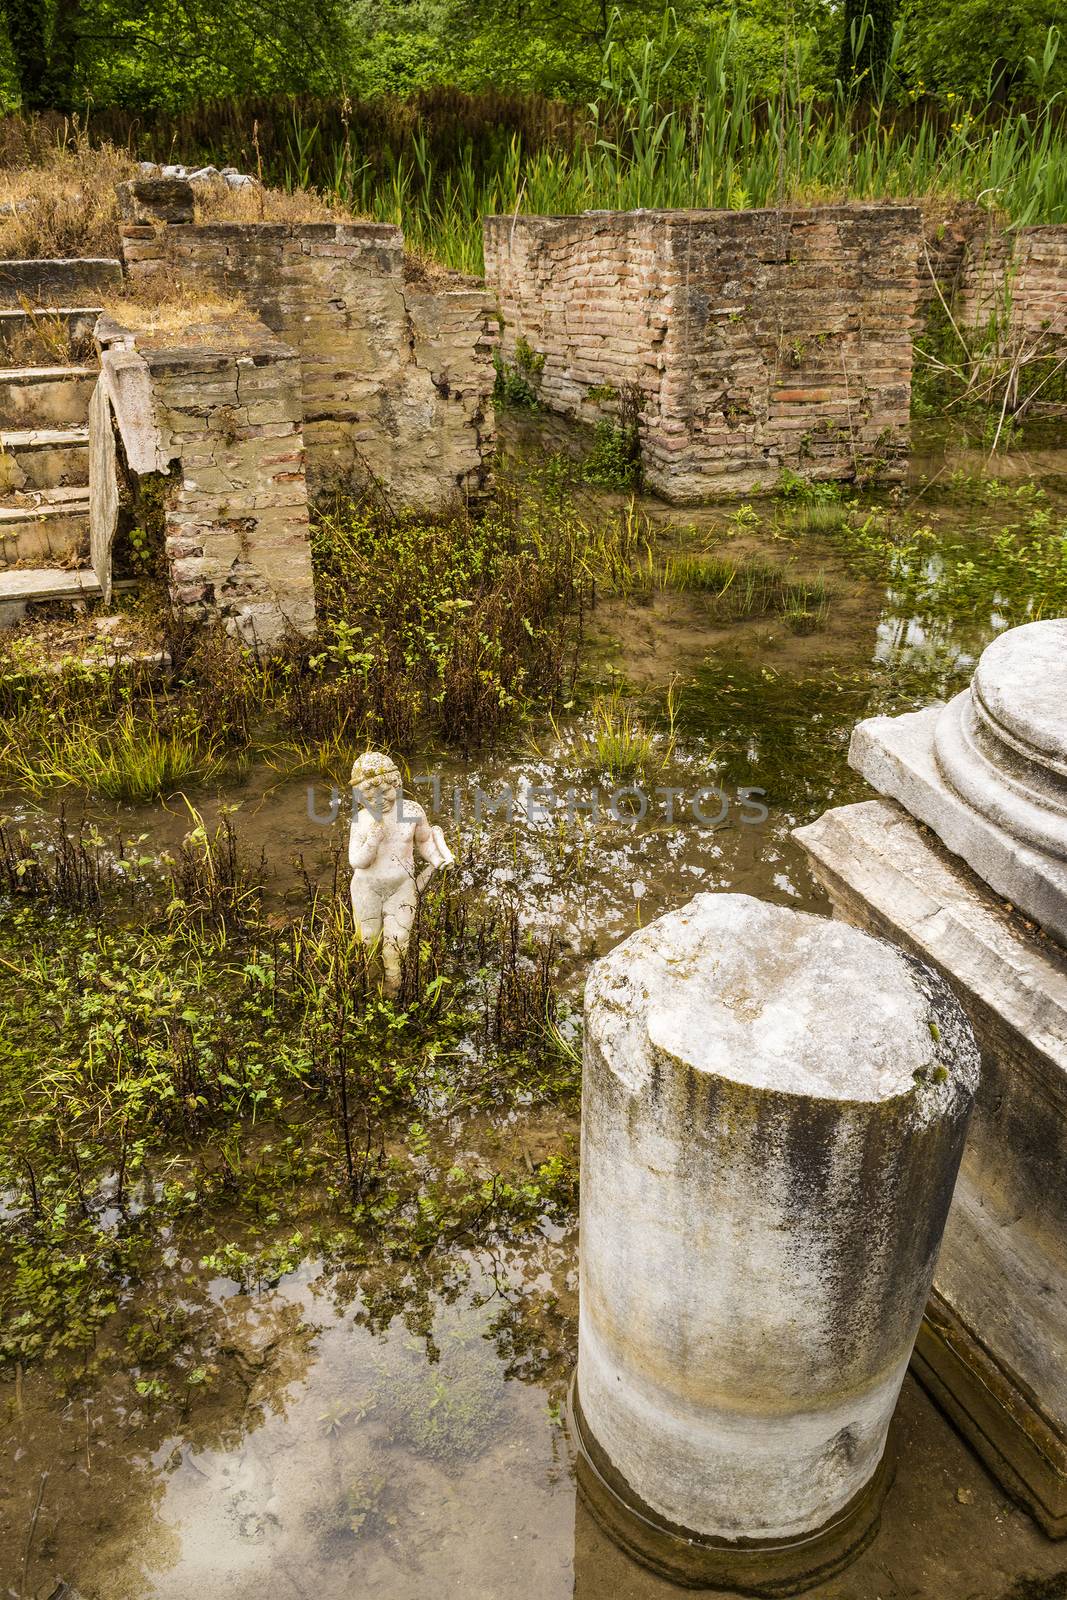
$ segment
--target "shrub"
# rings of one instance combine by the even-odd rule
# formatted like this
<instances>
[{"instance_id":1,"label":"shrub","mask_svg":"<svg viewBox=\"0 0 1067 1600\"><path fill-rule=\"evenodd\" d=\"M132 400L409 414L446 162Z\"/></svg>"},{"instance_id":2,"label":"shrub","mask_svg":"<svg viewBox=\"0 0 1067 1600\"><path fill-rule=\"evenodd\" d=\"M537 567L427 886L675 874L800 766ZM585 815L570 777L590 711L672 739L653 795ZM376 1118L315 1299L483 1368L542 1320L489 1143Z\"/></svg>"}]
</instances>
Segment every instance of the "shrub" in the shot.
<instances>
[{"instance_id":1,"label":"shrub","mask_svg":"<svg viewBox=\"0 0 1067 1600\"><path fill-rule=\"evenodd\" d=\"M51 140L27 139L25 164L0 168L0 201L13 208L0 222L0 256L14 259L89 256L117 257L119 251L118 210L115 186L137 170L129 154L109 144L93 145L75 120L62 137Z\"/></svg>"},{"instance_id":2,"label":"shrub","mask_svg":"<svg viewBox=\"0 0 1067 1600\"><path fill-rule=\"evenodd\" d=\"M313 535L320 613L319 636L312 646L296 647L282 668L286 709L298 733L322 739L348 730L399 748L411 748L417 724L466 752L490 742L509 719L522 715L533 703L550 710L573 685L588 580L580 558L581 528L567 509L547 518L536 501L504 495L478 516L462 511L442 518L397 515L342 499L321 515Z\"/></svg>"}]
</instances>

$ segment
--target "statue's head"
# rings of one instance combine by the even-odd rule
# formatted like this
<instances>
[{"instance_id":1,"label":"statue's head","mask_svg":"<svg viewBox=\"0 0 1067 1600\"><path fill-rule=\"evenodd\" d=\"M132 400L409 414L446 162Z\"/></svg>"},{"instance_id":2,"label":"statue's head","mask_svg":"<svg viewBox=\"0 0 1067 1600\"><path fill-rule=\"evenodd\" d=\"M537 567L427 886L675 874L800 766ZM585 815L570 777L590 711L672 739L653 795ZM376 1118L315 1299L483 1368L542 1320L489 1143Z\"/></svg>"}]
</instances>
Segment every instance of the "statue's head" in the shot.
<instances>
[{"instance_id":1,"label":"statue's head","mask_svg":"<svg viewBox=\"0 0 1067 1600\"><path fill-rule=\"evenodd\" d=\"M392 807L401 791L402 779L398 768L391 758L382 752L368 751L356 759L352 766L351 787L358 791L363 803L379 818Z\"/></svg>"}]
</instances>

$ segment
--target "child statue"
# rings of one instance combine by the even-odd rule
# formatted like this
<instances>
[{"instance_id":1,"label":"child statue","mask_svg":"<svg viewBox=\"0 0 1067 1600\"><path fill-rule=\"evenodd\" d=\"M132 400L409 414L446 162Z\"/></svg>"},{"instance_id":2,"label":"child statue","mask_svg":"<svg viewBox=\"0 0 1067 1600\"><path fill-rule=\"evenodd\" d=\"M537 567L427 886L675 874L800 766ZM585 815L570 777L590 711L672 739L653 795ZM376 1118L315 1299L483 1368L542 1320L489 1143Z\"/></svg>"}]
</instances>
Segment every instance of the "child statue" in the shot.
<instances>
[{"instance_id":1,"label":"child statue","mask_svg":"<svg viewBox=\"0 0 1067 1600\"><path fill-rule=\"evenodd\" d=\"M352 870L351 895L356 931L366 944L381 939L385 993L394 994L399 987L404 957L413 925L418 893L425 886L435 869L449 867L454 860L439 826L429 824L422 807L404 798L400 773L394 762L381 752L368 752L354 761L351 777L354 805L360 806L352 820L349 843L349 860ZM416 875L415 850L427 865Z\"/></svg>"}]
</instances>

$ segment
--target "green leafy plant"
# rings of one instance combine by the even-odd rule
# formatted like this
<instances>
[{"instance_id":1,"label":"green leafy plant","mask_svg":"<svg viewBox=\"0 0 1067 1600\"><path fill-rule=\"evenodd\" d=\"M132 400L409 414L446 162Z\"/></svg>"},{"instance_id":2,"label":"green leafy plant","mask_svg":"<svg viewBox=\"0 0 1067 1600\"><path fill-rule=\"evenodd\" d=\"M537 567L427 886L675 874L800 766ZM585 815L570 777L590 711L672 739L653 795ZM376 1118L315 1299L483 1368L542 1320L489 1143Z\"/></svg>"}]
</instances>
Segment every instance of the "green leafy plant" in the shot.
<instances>
[{"instance_id":1,"label":"green leafy plant","mask_svg":"<svg viewBox=\"0 0 1067 1600\"><path fill-rule=\"evenodd\" d=\"M669 726L663 733L645 724L634 705L617 689L607 694L597 693L587 716L566 731L556 730L564 760L585 774L620 782L648 778L669 763L674 750L673 701L669 696Z\"/></svg>"},{"instance_id":2,"label":"green leafy plant","mask_svg":"<svg viewBox=\"0 0 1067 1600\"><path fill-rule=\"evenodd\" d=\"M532 410L538 407L538 382L545 366L545 355L534 351L524 337L520 336L516 342L513 360L509 361L498 352L494 356L495 373L494 401L497 405Z\"/></svg>"}]
</instances>

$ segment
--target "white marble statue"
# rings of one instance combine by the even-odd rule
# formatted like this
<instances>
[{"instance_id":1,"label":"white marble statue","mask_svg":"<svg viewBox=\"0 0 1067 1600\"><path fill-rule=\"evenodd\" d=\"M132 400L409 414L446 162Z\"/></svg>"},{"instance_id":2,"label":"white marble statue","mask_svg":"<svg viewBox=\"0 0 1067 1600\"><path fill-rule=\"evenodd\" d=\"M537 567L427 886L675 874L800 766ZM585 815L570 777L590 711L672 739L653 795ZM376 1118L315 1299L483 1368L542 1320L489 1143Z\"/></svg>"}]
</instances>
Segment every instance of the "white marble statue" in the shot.
<instances>
[{"instance_id":1,"label":"white marble statue","mask_svg":"<svg viewBox=\"0 0 1067 1600\"><path fill-rule=\"evenodd\" d=\"M392 994L399 988L404 956L413 926L418 894L437 868L447 868L454 860L440 827L429 823L421 806L403 796L401 774L388 755L371 751L354 761L351 777L354 803L359 806L352 820L349 843L349 860L352 870L351 895L356 931L367 944L380 940L385 992ZM416 873L415 851L427 865Z\"/></svg>"}]
</instances>

